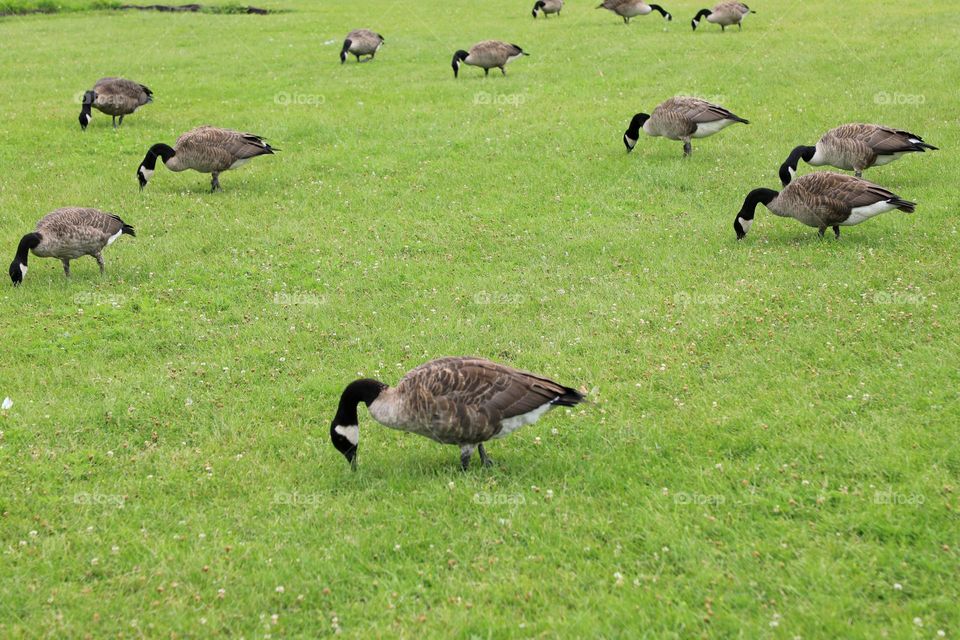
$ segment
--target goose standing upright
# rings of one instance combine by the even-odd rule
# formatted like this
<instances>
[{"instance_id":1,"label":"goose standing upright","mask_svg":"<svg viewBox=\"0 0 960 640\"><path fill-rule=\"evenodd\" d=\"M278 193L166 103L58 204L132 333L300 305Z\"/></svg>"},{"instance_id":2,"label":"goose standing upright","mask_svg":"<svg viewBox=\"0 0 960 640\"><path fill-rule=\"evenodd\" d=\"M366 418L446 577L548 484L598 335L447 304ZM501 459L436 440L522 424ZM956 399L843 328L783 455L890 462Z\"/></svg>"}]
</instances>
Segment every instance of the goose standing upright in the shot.
<instances>
[{"instance_id":1,"label":"goose standing upright","mask_svg":"<svg viewBox=\"0 0 960 640\"><path fill-rule=\"evenodd\" d=\"M180 136L173 147L160 143L152 145L138 169L137 175L141 191L146 186L155 170L158 157L169 170L177 172L191 169L199 172L212 174L211 191L220 190L219 174L225 171L238 168L254 157L272 154L279 149L272 148L261 136L205 125L187 132Z\"/></svg>"},{"instance_id":2,"label":"goose standing upright","mask_svg":"<svg viewBox=\"0 0 960 640\"><path fill-rule=\"evenodd\" d=\"M84 93L79 121L82 130L86 130L92 118L91 113L91 108L95 108L103 113L112 116L114 130L121 125L125 116L134 113L139 107L152 102L152 91L144 85L130 80L114 77L108 77L99 79L92 89Z\"/></svg>"},{"instance_id":3,"label":"goose standing upright","mask_svg":"<svg viewBox=\"0 0 960 640\"><path fill-rule=\"evenodd\" d=\"M791 182L801 159L813 166L829 165L840 169L853 170L856 177L861 177L864 170L873 166L879 166L892 162L909 153L921 153L938 148L927 143L918 135L905 131L879 125L858 123L841 125L825 133L814 146L796 146L779 169L779 176L784 187Z\"/></svg>"},{"instance_id":4,"label":"goose standing upright","mask_svg":"<svg viewBox=\"0 0 960 640\"><path fill-rule=\"evenodd\" d=\"M581 393L544 377L475 357L445 357L425 363L407 373L393 389L374 379L359 379L349 384L342 393L337 411L330 428L331 441L355 470L359 435L357 405L362 402L367 405L370 415L384 426L421 435L440 443L457 445L460 449L461 467L466 471L474 451L478 451L484 466L492 464L483 446L487 440L502 438L525 425L533 423L555 406L574 406L585 399Z\"/></svg>"},{"instance_id":5,"label":"goose standing upright","mask_svg":"<svg viewBox=\"0 0 960 640\"><path fill-rule=\"evenodd\" d=\"M722 2L713 7L713 9L703 9L697 13L691 22L694 32L697 28L700 20L705 17L709 23L719 24L724 32L726 26L737 25L739 30L742 30L742 20L750 13L756 13L743 3L734 1L735 2Z\"/></svg>"},{"instance_id":6,"label":"goose standing upright","mask_svg":"<svg viewBox=\"0 0 960 640\"><path fill-rule=\"evenodd\" d=\"M359 64L361 55L369 56L365 61L373 60L376 54L385 42L383 36L368 29L358 29L352 31L347 35L340 53L341 64L345 63L348 53L355 56Z\"/></svg>"},{"instance_id":7,"label":"goose standing upright","mask_svg":"<svg viewBox=\"0 0 960 640\"><path fill-rule=\"evenodd\" d=\"M638 141L641 130L648 135L654 137L660 136L684 142L684 156L689 156L692 152L691 138L708 137L735 123L749 124L749 121L738 116L723 107L698 98L677 96L664 101L653 110L652 114L640 113L634 115L623 137L623 141L628 153L632 151Z\"/></svg>"},{"instance_id":8,"label":"goose standing upright","mask_svg":"<svg viewBox=\"0 0 960 640\"><path fill-rule=\"evenodd\" d=\"M623 18L625 24L629 24L631 18L638 16L642 16L647 15L654 11L658 12L667 21L672 21L672 15L658 4L649 4L641 0L605 0L595 8L608 10Z\"/></svg>"},{"instance_id":9,"label":"goose standing upright","mask_svg":"<svg viewBox=\"0 0 960 640\"><path fill-rule=\"evenodd\" d=\"M68 207L55 210L46 215L38 222L34 231L23 236L8 271L14 286L21 284L28 269L28 257L31 252L38 257L53 257L62 261L65 276L70 277L70 260L89 255L95 257L102 275L105 269L101 251L124 234L135 236L134 229L117 216L94 208Z\"/></svg>"},{"instance_id":10,"label":"goose standing upright","mask_svg":"<svg viewBox=\"0 0 960 640\"><path fill-rule=\"evenodd\" d=\"M483 68L487 77L491 68L499 68L505 77L505 65L514 59L530 55L517 45L495 40L486 40L473 45L469 51L459 50L454 53L452 61L452 67L456 78L462 63Z\"/></svg>"},{"instance_id":11,"label":"goose standing upright","mask_svg":"<svg viewBox=\"0 0 960 640\"><path fill-rule=\"evenodd\" d=\"M734 221L734 229L738 239L743 239L752 225L757 204L763 204L776 216L791 217L805 225L817 228L820 238L824 235L826 229L831 226L836 236L840 238L840 226L853 226L878 215L895 209L909 213L914 212L916 203L902 199L894 193L880 186L860 178L828 171L822 171L804 175L792 182L780 192L764 188L755 189L747 195L740 211Z\"/></svg>"}]
</instances>

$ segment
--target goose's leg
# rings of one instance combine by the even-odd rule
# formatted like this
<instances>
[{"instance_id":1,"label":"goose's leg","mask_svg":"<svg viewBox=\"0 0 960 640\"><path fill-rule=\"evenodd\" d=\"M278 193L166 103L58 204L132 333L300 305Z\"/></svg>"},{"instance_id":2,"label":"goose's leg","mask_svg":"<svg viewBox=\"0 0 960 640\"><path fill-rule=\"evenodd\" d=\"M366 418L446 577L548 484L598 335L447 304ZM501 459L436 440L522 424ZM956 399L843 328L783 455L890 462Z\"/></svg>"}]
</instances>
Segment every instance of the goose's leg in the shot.
<instances>
[{"instance_id":1,"label":"goose's leg","mask_svg":"<svg viewBox=\"0 0 960 640\"><path fill-rule=\"evenodd\" d=\"M854 175L858 178L862 178L862 170L858 169L855 169Z\"/></svg>"},{"instance_id":2,"label":"goose's leg","mask_svg":"<svg viewBox=\"0 0 960 640\"><path fill-rule=\"evenodd\" d=\"M62 259L62 262L64 270L65 275L68 279L70 276L70 268L69 259Z\"/></svg>"},{"instance_id":3,"label":"goose's leg","mask_svg":"<svg viewBox=\"0 0 960 640\"><path fill-rule=\"evenodd\" d=\"M492 466L493 462L491 458L487 455L483 444L482 443L478 445L478 452L482 462L483 466L488 467Z\"/></svg>"},{"instance_id":4,"label":"goose's leg","mask_svg":"<svg viewBox=\"0 0 960 640\"><path fill-rule=\"evenodd\" d=\"M99 267L101 277L105 271L104 261L101 253L97 251L93 256L96 260Z\"/></svg>"},{"instance_id":5,"label":"goose's leg","mask_svg":"<svg viewBox=\"0 0 960 640\"><path fill-rule=\"evenodd\" d=\"M725 25L721 25L722 32L725 32Z\"/></svg>"},{"instance_id":6,"label":"goose's leg","mask_svg":"<svg viewBox=\"0 0 960 640\"><path fill-rule=\"evenodd\" d=\"M461 445L460 459L462 470L465 471L468 469L471 458L475 449L475 446L471 444Z\"/></svg>"},{"instance_id":7,"label":"goose's leg","mask_svg":"<svg viewBox=\"0 0 960 640\"><path fill-rule=\"evenodd\" d=\"M489 68L484 68L485 76L486 78L489 74Z\"/></svg>"},{"instance_id":8,"label":"goose's leg","mask_svg":"<svg viewBox=\"0 0 960 640\"><path fill-rule=\"evenodd\" d=\"M121 126L123 121L124 115L120 115L119 118L118 123L118 127Z\"/></svg>"},{"instance_id":9,"label":"goose's leg","mask_svg":"<svg viewBox=\"0 0 960 640\"><path fill-rule=\"evenodd\" d=\"M683 150L684 148L684 157L689 157L692 153L692 148L691 141L689 137L684 137L686 138L682 138L684 145Z\"/></svg>"},{"instance_id":10,"label":"goose's leg","mask_svg":"<svg viewBox=\"0 0 960 640\"><path fill-rule=\"evenodd\" d=\"M840 229L839 225L833 225L833 230L835 234L836 239L840 239Z\"/></svg>"},{"instance_id":11,"label":"goose's leg","mask_svg":"<svg viewBox=\"0 0 960 640\"><path fill-rule=\"evenodd\" d=\"M500 66L500 70L501 70L503 76L506 76L505 67L506 66Z\"/></svg>"},{"instance_id":12,"label":"goose's leg","mask_svg":"<svg viewBox=\"0 0 960 640\"><path fill-rule=\"evenodd\" d=\"M623 17L623 19L625 24L629 24L629 18L627 17Z\"/></svg>"},{"instance_id":13,"label":"goose's leg","mask_svg":"<svg viewBox=\"0 0 960 640\"><path fill-rule=\"evenodd\" d=\"M742 31L742 23L740 22L738 22L738 30L741 31Z\"/></svg>"},{"instance_id":14,"label":"goose's leg","mask_svg":"<svg viewBox=\"0 0 960 640\"><path fill-rule=\"evenodd\" d=\"M822 226L818 228L818 235L820 239L823 239L825 234L826 226Z\"/></svg>"},{"instance_id":15,"label":"goose's leg","mask_svg":"<svg viewBox=\"0 0 960 640\"><path fill-rule=\"evenodd\" d=\"M117 129L117 127L116 116L112 116L112 120L113 128L116 129Z\"/></svg>"},{"instance_id":16,"label":"goose's leg","mask_svg":"<svg viewBox=\"0 0 960 640\"><path fill-rule=\"evenodd\" d=\"M219 172L213 172L212 174L211 193L217 191L221 189L218 178L219 176Z\"/></svg>"}]
</instances>

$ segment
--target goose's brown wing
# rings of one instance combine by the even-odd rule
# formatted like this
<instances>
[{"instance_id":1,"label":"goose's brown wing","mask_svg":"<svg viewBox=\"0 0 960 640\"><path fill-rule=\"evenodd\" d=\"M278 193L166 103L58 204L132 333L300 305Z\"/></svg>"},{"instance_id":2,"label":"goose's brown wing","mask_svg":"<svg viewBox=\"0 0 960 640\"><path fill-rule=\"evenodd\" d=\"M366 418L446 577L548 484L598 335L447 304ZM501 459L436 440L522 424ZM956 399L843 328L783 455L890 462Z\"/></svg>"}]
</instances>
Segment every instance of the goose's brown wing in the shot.
<instances>
[{"instance_id":1,"label":"goose's brown wing","mask_svg":"<svg viewBox=\"0 0 960 640\"><path fill-rule=\"evenodd\" d=\"M397 386L398 394L411 399L410 411L412 418L419 422L432 425L438 432L432 435L438 440L453 442L482 442L499 432L501 420L528 413L548 403L576 404L582 397L575 391L543 377L495 363L481 358L465 357L448 357L429 362L409 372Z\"/></svg>"},{"instance_id":2,"label":"goose's brown wing","mask_svg":"<svg viewBox=\"0 0 960 640\"><path fill-rule=\"evenodd\" d=\"M179 137L176 143L176 153L189 159L193 167L203 171L223 171L230 168L235 162L266 154L271 154L275 151L258 135L205 125L192 130Z\"/></svg>"},{"instance_id":3,"label":"goose's brown wing","mask_svg":"<svg viewBox=\"0 0 960 640\"><path fill-rule=\"evenodd\" d=\"M674 107L685 119L698 124L713 122L728 119L738 121L744 120L723 107L698 98L679 97L674 99Z\"/></svg>"},{"instance_id":4,"label":"goose's brown wing","mask_svg":"<svg viewBox=\"0 0 960 640\"><path fill-rule=\"evenodd\" d=\"M73 235L79 232L85 235L100 237L106 239L120 231L124 225L123 221L117 216L94 208L72 207L64 207L49 213L38 222L37 229L41 234L54 232L60 235Z\"/></svg>"},{"instance_id":5,"label":"goose's brown wing","mask_svg":"<svg viewBox=\"0 0 960 640\"><path fill-rule=\"evenodd\" d=\"M124 78L109 77L99 79L93 88L98 97L113 103L121 103L124 108L130 112L143 105L152 101L152 91L146 86Z\"/></svg>"},{"instance_id":6,"label":"goose's brown wing","mask_svg":"<svg viewBox=\"0 0 960 640\"><path fill-rule=\"evenodd\" d=\"M817 172L804 176L795 183L797 191L806 191L805 200L823 221L827 225L839 224L847 220L852 209L869 206L878 203L892 200L899 201L898 196L892 192L871 182L852 176L830 172Z\"/></svg>"},{"instance_id":7,"label":"goose's brown wing","mask_svg":"<svg viewBox=\"0 0 960 640\"><path fill-rule=\"evenodd\" d=\"M922 139L909 132L890 128L878 125L865 125L870 127L866 140L867 144L879 155L887 155L922 150L914 140L922 142Z\"/></svg>"}]
</instances>

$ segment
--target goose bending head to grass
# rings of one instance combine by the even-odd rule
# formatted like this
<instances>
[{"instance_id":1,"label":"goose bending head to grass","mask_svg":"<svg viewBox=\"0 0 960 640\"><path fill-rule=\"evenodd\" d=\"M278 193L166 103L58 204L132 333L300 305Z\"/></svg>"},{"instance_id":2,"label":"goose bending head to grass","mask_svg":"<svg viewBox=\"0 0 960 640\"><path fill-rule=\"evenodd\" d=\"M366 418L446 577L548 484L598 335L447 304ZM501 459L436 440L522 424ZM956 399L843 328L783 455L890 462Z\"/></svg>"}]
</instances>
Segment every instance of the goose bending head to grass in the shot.
<instances>
[{"instance_id":1,"label":"goose bending head to grass","mask_svg":"<svg viewBox=\"0 0 960 640\"><path fill-rule=\"evenodd\" d=\"M914 213L916 203L902 199L896 194L880 186L857 177L826 171L805 174L779 192L764 188L753 189L746 197L741 209L735 218L733 226L738 239L743 239L751 228L755 215L756 205L761 204L777 216L793 218L803 224L817 228L821 239L828 227L832 228L836 237L840 238L840 226L853 226L885 212L899 210L908 213Z\"/></svg>"},{"instance_id":2,"label":"goose bending head to grass","mask_svg":"<svg viewBox=\"0 0 960 640\"><path fill-rule=\"evenodd\" d=\"M723 32L727 26L737 25L739 30L742 30L742 21L748 14L757 12L751 10L745 3L733 1L735 2L722 2L714 6L713 9L703 9L698 12L691 22L693 30L696 30L701 19L705 18L708 22L720 25Z\"/></svg>"},{"instance_id":3,"label":"goose bending head to grass","mask_svg":"<svg viewBox=\"0 0 960 640\"><path fill-rule=\"evenodd\" d=\"M486 40L473 45L469 51L459 50L453 55L452 66L455 77L458 77L460 66L464 64L483 68L487 77L491 68L499 68L505 77L505 67L511 60L530 55L517 45L495 40Z\"/></svg>"},{"instance_id":4,"label":"goose bending head to grass","mask_svg":"<svg viewBox=\"0 0 960 640\"><path fill-rule=\"evenodd\" d=\"M556 14L559 18L563 5L563 0L537 0L532 10L532 15L534 19L537 19L538 11L543 14L545 19L549 17L550 14Z\"/></svg>"},{"instance_id":5,"label":"goose bending head to grass","mask_svg":"<svg viewBox=\"0 0 960 640\"><path fill-rule=\"evenodd\" d=\"M347 58L347 54L354 55L359 63L361 56L369 56L363 61L365 62L373 60L376 54L385 42L383 36L375 32L368 29L358 29L352 31L347 35L340 53L340 58L341 64L345 63Z\"/></svg>"},{"instance_id":6,"label":"goose bending head to grass","mask_svg":"<svg viewBox=\"0 0 960 640\"><path fill-rule=\"evenodd\" d=\"M121 125L125 116L134 113L139 107L152 102L152 91L144 85L127 79L114 77L108 77L99 79L92 89L84 93L79 121L81 128L84 132L92 119L91 111L92 107L107 115L111 115L114 129Z\"/></svg>"},{"instance_id":7,"label":"goose bending head to grass","mask_svg":"<svg viewBox=\"0 0 960 640\"><path fill-rule=\"evenodd\" d=\"M624 24L629 24L631 18L638 16L643 16L655 11L659 13L667 21L672 21L672 15L658 4L649 4L641 0L605 0L595 8L600 9L605 9L610 11L623 18Z\"/></svg>"},{"instance_id":8,"label":"goose bending head to grass","mask_svg":"<svg viewBox=\"0 0 960 640\"><path fill-rule=\"evenodd\" d=\"M254 157L272 154L277 151L264 141L263 137L253 134L205 125L196 128L181 135L173 147L161 143L152 145L138 168L137 177L142 191L154 174L158 157L169 170L177 172L189 169L203 173L212 173L211 191L220 190L219 176L222 172L240 167Z\"/></svg>"},{"instance_id":9,"label":"goose bending head to grass","mask_svg":"<svg viewBox=\"0 0 960 640\"><path fill-rule=\"evenodd\" d=\"M865 169L890 163L909 153L921 153L938 148L927 143L919 136L909 132L880 125L856 123L841 125L825 133L814 146L803 145L795 147L780 168L779 174L783 187L792 181L801 159L813 166L829 165L840 169L853 170L856 177L860 177Z\"/></svg>"},{"instance_id":10,"label":"goose bending head to grass","mask_svg":"<svg viewBox=\"0 0 960 640\"><path fill-rule=\"evenodd\" d=\"M749 121L738 116L723 107L698 98L686 97L673 97L658 105L651 114L641 113L635 114L622 138L628 153L632 151L639 139L641 130L646 134L653 137L661 136L669 139L682 141L684 145L684 156L689 156L692 152L691 139L708 137L735 123L749 124Z\"/></svg>"},{"instance_id":11,"label":"goose bending head to grass","mask_svg":"<svg viewBox=\"0 0 960 640\"><path fill-rule=\"evenodd\" d=\"M94 208L69 207L58 209L46 215L38 222L34 231L23 236L8 272L15 287L21 284L28 269L28 259L31 252L37 257L52 257L62 261L65 276L70 277L70 261L86 255L94 257L98 264L101 275L105 272L101 251L124 234L135 236L134 229L117 216Z\"/></svg>"},{"instance_id":12,"label":"goose bending head to grass","mask_svg":"<svg viewBox=\"0 0 960 640\"><path fill-rule=\"evenodd\" d=\"M533 423L555 406L575 406L585 398L581 393L544 377L475 357L447 357L428 362L409 371L394 388L374 379L359 379L349 384L342 393L337 411L329 429L333 445L356 469L359 438L358 404L364 403L373 419L387 427L418 434L440 443L459 446L461 467L466 471L475 449L486 467L492 463L483 446L488 440L503 438L525 425Z\"/></svg>"}]
</instances>

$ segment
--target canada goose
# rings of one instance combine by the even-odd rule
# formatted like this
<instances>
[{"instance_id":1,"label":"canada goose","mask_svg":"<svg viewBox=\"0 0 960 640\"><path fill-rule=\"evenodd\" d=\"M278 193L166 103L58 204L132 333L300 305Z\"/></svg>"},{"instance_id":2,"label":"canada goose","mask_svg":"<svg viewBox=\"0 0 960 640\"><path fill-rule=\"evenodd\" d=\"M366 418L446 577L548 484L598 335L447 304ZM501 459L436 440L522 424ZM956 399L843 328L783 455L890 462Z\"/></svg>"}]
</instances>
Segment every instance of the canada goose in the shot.
<instances>
[{"instance_id":1,"label":"canada goose","mask_svg":"<svg viewBox=\"0 0 960 640\"><path fill-rule=\"evenodd\" d=\"M265 142L261 136L205 125L186 132L178 138L173 148L165 144L154 144L148 151L137 172L141 190L147 185L155 170L157 158L160 157L167 168L176 172L192 169L199 172L212 174L211 192L221 189L218 178L221 172L240 167L253 157L271 154L278 151Z\"/></svg>"},{"instance_id":2,"label":"canada goose","mask_svg":"<svg viewBox=\"0 0 960 640\"><path fill-rule=\"evenodd\" d=\"M384 38L379 34L367 29L358 29L352 31L347 35L340 53L341 64L345 63L348 53L353 55L357 58L357 62L360 62L360 56L365 55L369 56L366 61L373 60L376 53L384 43Z\"/></svg>"},{"instance_id":3,"label":"canada goose","mask_svg":"<svg viewBox=\"0 0 960 640\"><path fill-rule=\"evenodd\" d=\"M361 401L367 405L370 415L384 426L425 436L439 443L459 445L461 466L465 471L476 448L484 465L492 464L482 444L488 440L504 437L523 426L534 423L553 406L574 406L585 398L580 392L540 376L479 358L469 357L446 357L428 362L410 371L392 388L377 380L359 379L349 384L342 393L337 411L330 428L332 442L355 469L359 434L357 406Z\"/></svg>"},{"instance_id":4,"label":"canada goose","mask_svg":"<svg viewBox=\"0 0 960 640\"><path fill-rule=\"evenodd\" d=\"M28 256L30 252L39 257L52 257L62 260L65 276L70 277L70 260L86 255L94 256L99 266L100 274L104 274L104 263L101 253L103 248L110 245L123 234L135 236L134 228L124 223L118 216L93 208L68 207L58 209L46 215L37 223L35 231L23 236L8 272L15 287L21 283L28 270Z\"/></svg>"},{"instance_id":5,"label":"canada goose","mask_svg":"<svg viewBox=\"0 0 960 640\"><path fill-rule=\"evenodd\" d=\"M538 10L542 12L546 19L550 14L556 14L558 18L563 7L563 0L538 0L533 7L532 14L534 18L537 18Z\"/></svg>"},{"instance_id":6,"label":"canada goose","mask_svg":"<svg viewBox=\"0 0 960 640\"><path fill-rule=\"evenodd\" d=\"M459 69L462 63L483 68L485 72L485 76L489 74L489 68L499 68L505 77L505 65L516 58L529 55L517 45L495 40L486 40L473 45L469 51L459 50L455 52L452 61L452 65L455 77L458 77Z\"/></svg>"},{"instance_id":7,"label":"canada goose","mask_svg":"<svg viewBox=\"0 0 960 640\"><path fill-rule=\"evenodd\" d=\"M806 225L817 228L821 238L827 227L832 227L836 237L840 236L840 226L850 226L858 224L874 216L896 209L909 213L914 212L916 203L904 200L887 189L860 178L828 171L805 174L778 192L772 189L758 188L749 193L734 221L734 229L739 240L745 237L752 224L757 203L763 204L774 214L783 217L791 217Z\"/></svg>"},{"instance_id":8,"label":"canada goose","mask_svg":"<svg viewBox=\"0 0 960 640\"><path fill-rule=\"evenodd\" d=\"M750 13L756 13L745 4L741 2L721 2L713 7L713 9L703 9L696 14L691 23L694 31L697 29L700 19L705 17L708 22L720 25L724 32L726 27L737 23L739 29L742 30L742 21L744 17Z\"/></svg>"},{"instance_id":9,"label":"canada goose","mask_svg":"<svg viewBox=\"0 0 960 640\"><path fill-rule=\"evenodd\" d=\"M722 107L698 98L684 97L675 97L667 100L655 108L651 114L639 113L634 115L623 137L623 141L628 153L633 150L638 140L641 128L649 136L662 136L674 140L681 140L684 144L684 156L692 154L691 138L700 138L707 137L734 123L750 124L747 120L743 119Z\"/></svg>"},{"instance_id":10,"label":"canada goose","mask_svg":"<svg viewBox=\"0 0 960 640\"><path fill-rule=\"evenodd\" d=\"M815 146L796 146L780 168L779 173L783 186L788 185L795 174L800 158L812 166L830 165L837 168L855 171L856 177L861 177L864 170L870 167L883 165L894 161L908 153L939 149L924 142L921 137L909 132L872 124L845 124L830 130L822 136Z\"/></svg>"},{"instance_id":11,"label":"canada goose","mask_svg":"<svg viewBox=\"0 0 960 640\"><path fill-rule=\"evenodd\" d=\"M84 93L81 112L79 118L81 129L85 130L91 119L91 107L112 116L114 130L122 124L124 116L134 113L137 108L153 101L151 90L146 86L133 81L121 78L109 77L98 80L92 89ZM119 124L116 117L119 116Z\"/></svg>"},{"instance_id":12,"label":"canada goose","mask_svg":"<svg viewBox=\"0 0 960 640\"><path fill-rule=\"evenodd\" d=\"M606 9L622 17L625 23L629 24L631 17L647 15L653 11L659 12L665 20L671 21L673 16L659 5L655 4L648 4L641 0L604 0L601 4L596 7Z\"/></svg>"}]
</instances>

